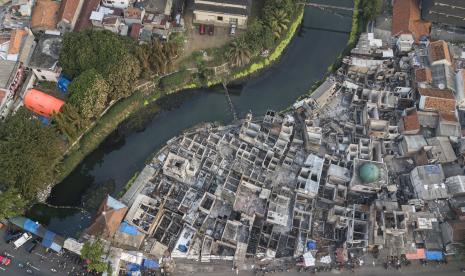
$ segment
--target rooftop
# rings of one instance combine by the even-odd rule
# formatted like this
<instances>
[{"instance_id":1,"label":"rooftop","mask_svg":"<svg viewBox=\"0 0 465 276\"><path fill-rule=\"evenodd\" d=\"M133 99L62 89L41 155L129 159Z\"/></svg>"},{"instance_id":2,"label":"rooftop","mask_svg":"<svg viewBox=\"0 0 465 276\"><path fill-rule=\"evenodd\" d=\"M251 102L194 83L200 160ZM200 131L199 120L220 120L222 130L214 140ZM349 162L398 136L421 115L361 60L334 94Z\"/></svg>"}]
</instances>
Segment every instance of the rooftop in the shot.
<instances>
[{"instance_id":1,"label":"rooftop","mask_svg":"<svg viewBox=\"0 0 465 276\"><path fill-rule=\"evenodd\" d=\"M438 40L440 41L435 41L430 43L429 48L429 55L432 62L443 60L447 60L450 64L452 61L450 53L448 43L443 40Z\"/></svg>"},{"instance_id":2,"label":"rooftop","mask_svg":"<svg viewBox=\"0 0 465 276\"><path fill-rule=\"evenodd\" d=\"M72 22L76 14L80 12L80 10L78 10L78 8L80 1L85 1L83 0L62 0L60 8L58 14L58 21L64 20L68 22L68 23Z\"/></svg>"},{"instance_id":3,"label":"rooftop","mask_svg":"<svg viewBox=\"0 0 465 276\"><path fill-rule=\"evenodd\" d=\"M50 69L55 67L58 61L62 45L62 37L58 36L45 34L40 39L32 55L29 66L36 68Z\"/></svg>"},{"instance_id":4,"label":"rooftop","mask_svg":"<svg viewBox=\"0 0 465 276\"><path fill-rule=\"evenodd\" d=\"M418 0L394 0L393 8L392 31L392 35L395 36L402 34L411 33L417 42L422 36L429 36L429 30L431 25L429 22L423 21L421 19L419 4Z\"/></svg>"},{"instance_id":5,"label":"rooftop","mask_svg":"<svg viewBox=\"0 0 465 276\"><path fill-rule=\"evenodd\" d=\"M60 8L60 3L55 1L49 0L38 0L35 5L32 15L31 22L31 29L39 29L52 30L56 29L56 27L58 20L58 12Z\"/></svg>"},{"instance_id":6,"label":"rooftop","mask_svg":"<svg viewBox=\"0 0 465 276\"><path fill-rule=\"evenodd\" d=\"M18 67L18 63L14 61L0 60L0 88L6 88L10 82L12 78L13 78ZM0 98L0 102L1 104L1 100Z\"/></svg>"}]
</instances>

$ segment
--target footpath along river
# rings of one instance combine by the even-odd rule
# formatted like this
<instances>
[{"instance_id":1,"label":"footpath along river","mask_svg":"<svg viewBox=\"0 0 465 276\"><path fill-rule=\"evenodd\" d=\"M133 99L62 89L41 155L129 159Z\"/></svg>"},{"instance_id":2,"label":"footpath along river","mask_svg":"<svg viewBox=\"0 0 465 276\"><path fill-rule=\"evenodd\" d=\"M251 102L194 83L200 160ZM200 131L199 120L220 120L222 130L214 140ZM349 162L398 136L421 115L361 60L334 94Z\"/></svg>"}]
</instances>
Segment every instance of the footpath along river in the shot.
<instances>
[{"instance_id":1,"label":"footpath along river","mask_svg":"<svg viewBox=\"0 0 465 276\"><path fill-rule=\"evenodd\" d=\"M117 196L134 174L142 169L146 160L164 145L169 139L180 134L186 129L203 122L218 122L226 124L232 121L232 115L224 93L218 88L200 89L181 92L172 97L179 99L175 107L153 114L143 111L143 125L136 130L126 126L137 123L127 122L111 135L66 178L52 189L48 203L55 206L75 206L80 208L54 208L41 204L33 206L25 215L46 225L50 230L65 236L76 236L89 225L95 211L106 193ZM231 98L240 119L249 111L258 116L262 115L269 109L279 111L289 106L301 95L307 92L314 82L320 80L341 51L345 48L351 27L351 13L347 11L329 12L307 7L305 13L302 26L285 51L279 62L252 78L243 82L237 89L232 88ZM327 4L352 7L352 0L319 0Z\"/></svg>"}]
</instances>

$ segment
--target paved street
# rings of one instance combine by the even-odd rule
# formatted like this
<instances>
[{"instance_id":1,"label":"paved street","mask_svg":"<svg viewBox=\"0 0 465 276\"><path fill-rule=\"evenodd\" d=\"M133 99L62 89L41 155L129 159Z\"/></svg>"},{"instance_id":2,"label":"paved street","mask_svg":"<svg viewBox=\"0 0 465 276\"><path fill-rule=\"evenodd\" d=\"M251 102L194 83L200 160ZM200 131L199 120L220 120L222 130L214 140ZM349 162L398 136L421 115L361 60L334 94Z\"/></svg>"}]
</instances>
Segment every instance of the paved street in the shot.
<instances>
[{"instance_id":1,"label":"paved street","mask_svg":"<svg viewBox=\"0 0 465 276\"><path fill-rule=\"evenodd\" d=\"M45 249L39 245L35 249L31 254L26 251L25 246L15 249L12 243L9 244L5 243L4 238L5 232L2 228L0 231L0 254L4 254L5 252L12 256L10 265L6 267L0 267L0 275L28 275L26 276L35 275L85 275L87 274L77 273L77 269L78 265L72 260L64 256L59 256L53 252L45 252ZM53 273L52 269L57 270Z\"/></svg>"},{"instance_id":2,"label":"paved street","mask_svg":"<svg viewBox=\"0 0 465 276\"><path fill-rule=\"evenodd\" d=\"M293 272L271 273L265 274L265 276L298 276L319 275L323 276L328 275L346 275L369 276L375 276L384 275L388 276L397 275L431 275L429 276L442 275L452 276L459 275L465 275L465 273L460 272L461 263L456 263L447 265L435 266L432 265L424 267L414 265L398 270L393 269L387 270L381 267L365 267L357 269L354 273L350 272L342 272L338 271L328 272L319 272L315 274L311 274L308 272ZM230 272L196 273L186 274L192 276L233 276L237 275L242 276L255 276L254 272L239 272L239 275L232 271ZM177 276L186 276L185 272L182 274L174 274Z\"/></svg>"}]
</instances>

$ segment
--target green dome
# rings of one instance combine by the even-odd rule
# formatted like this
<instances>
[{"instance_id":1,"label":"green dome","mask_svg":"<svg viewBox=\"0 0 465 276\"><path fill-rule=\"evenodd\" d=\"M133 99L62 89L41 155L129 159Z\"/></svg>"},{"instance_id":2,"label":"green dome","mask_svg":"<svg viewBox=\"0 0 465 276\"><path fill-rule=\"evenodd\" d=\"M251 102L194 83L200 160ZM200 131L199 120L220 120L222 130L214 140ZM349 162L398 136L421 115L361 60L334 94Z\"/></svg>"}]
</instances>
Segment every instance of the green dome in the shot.
<instances>
[{"instance_id":1,"label":"green dome","mask_svg":"<svg viewBox=\"0 0 465 276\"><path fill-rule=\"evenodd\" d=\"M380 173L379 169L376 165L369 163L364 163L359 169L359 176L362 182L367 183L369 183L377 181L379 179Z\"/></svg>"}]
</instances>

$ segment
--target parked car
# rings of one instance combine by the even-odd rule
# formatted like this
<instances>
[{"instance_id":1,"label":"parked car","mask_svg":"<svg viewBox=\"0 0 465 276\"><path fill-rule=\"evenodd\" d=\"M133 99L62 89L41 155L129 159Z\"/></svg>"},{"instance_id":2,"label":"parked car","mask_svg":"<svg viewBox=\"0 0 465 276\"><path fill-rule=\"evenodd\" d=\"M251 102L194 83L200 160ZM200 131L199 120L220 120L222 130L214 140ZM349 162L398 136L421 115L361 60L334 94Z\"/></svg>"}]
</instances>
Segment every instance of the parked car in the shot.
<instances>
[{"instance_id":1,"label":"parked car","mask_svg":"<svg viewBox=\"0 0 465 276\"><path fill-rule=\"evenodd\" d=\"M25 248L28 253L32 253L35 248L37 247L37 242L38 244L37 240L33 240L33 241L27 244L26 248Z\"/></svg>"},{"instance_id":2,"label":"parked car","mask_svg":"<svg viewBox=\"0 0 465 276\"><path fill-rule=\"evenodd\" d=\"M210 36L214 35L214 25L209 25L208 28L208 33Z\"/></svg>"},{"instance_id":3,"label":"parked car","mask_svg":"<svg viewBox=\"0 0 465 276\"><path fill-rule=\"evenodd\" d=\"M12 233L7 233L4 238L5 242L8 243L15 239L16 239L22 235L22 233L20 232L10 232Z\"/></svg>"},{"instance_id":4,"label":"parked car","mask_svg":"<svg viewBox=\"0 0 465 276\"><path fill-rule=\"evenodd\" d=\"M200 35L204 35L205 33L205 25L204 24L200 24L199 27L199 33Z\"/></svg>"},{"instance_id":5,"label":"parked car","mask_svg":"<svg viewBox=\"0 0 465 276\"><path fill-rule=\"evenodd\" d=\"M8 266L11 262L11 258L10 260L8 257L0 255L0 264L4 266Z\"/></svg>"},{"instance_id":6,"label":"parked car","mask_svg":"<svg viewBox=\"0 0 465 276\"><path fill-rule=\"evenodd\" d=\"M230 28L230 35L235 35L236 33L236 28L237 28L236 24L232 24Z\"/></svg>"},{"instance_id":7,"label":"parked car","mask_svg":"<svg viewBox=\"0 0 465 276\"><path fill-rule=\"evenodd\" d=\"M19 248L20 247L26 243L26 242L32 238L32 235L28 233L24 233L22 236L15 241L14 242L15 249Z\"/></svg>"}]
</instances>

